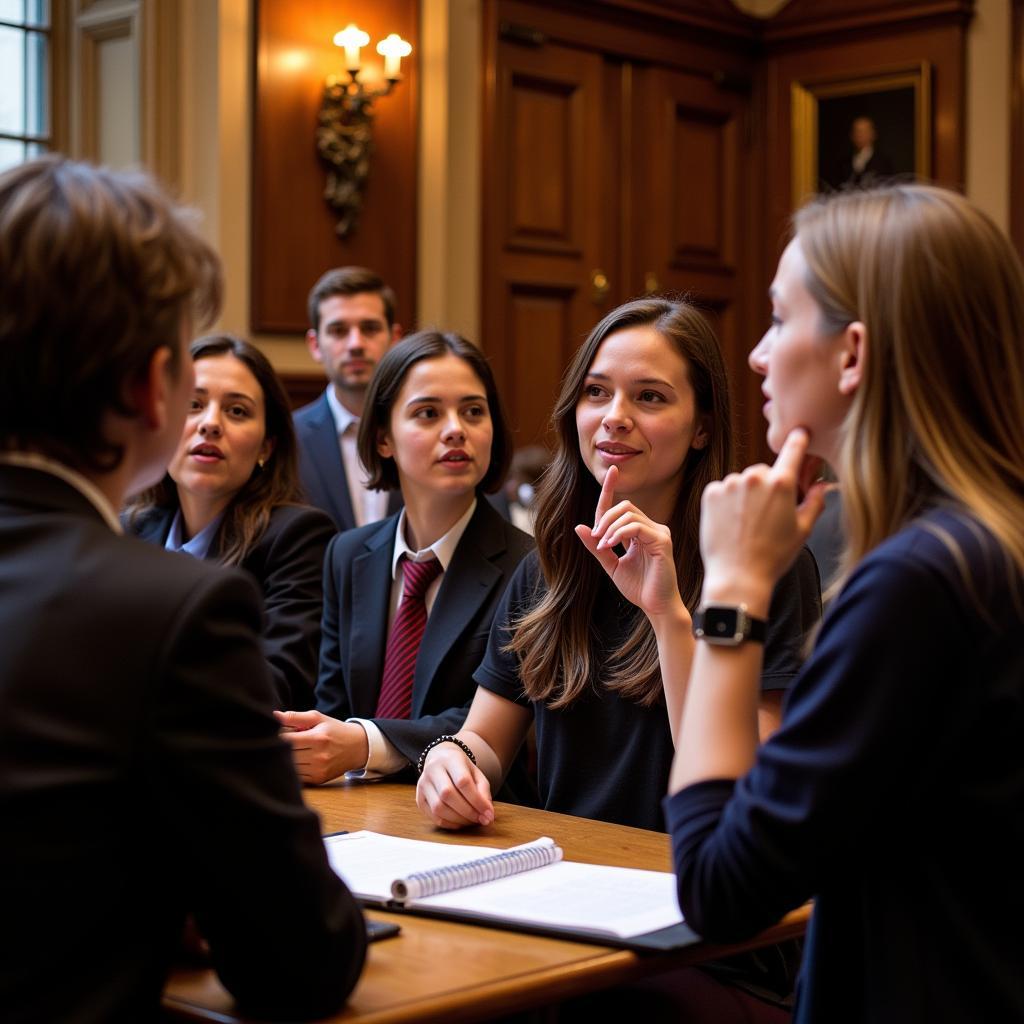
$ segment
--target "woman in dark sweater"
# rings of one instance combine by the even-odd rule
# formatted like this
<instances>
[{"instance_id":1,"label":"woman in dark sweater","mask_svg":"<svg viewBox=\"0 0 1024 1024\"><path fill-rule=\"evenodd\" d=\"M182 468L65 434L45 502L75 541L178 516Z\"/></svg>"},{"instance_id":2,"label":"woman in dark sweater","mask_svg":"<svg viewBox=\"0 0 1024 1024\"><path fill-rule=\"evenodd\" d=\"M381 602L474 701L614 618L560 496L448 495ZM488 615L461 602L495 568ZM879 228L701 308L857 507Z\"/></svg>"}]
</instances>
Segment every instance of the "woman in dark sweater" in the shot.
<instances>
[{"instance_id":1,"label":"woman in dark sweater","mask_svg":"<svg viewBox=\"0 0 1024 1024\"><path fill-rule=\"evenodd\" d=\"M1012 246L988 218L959 195L932 187L909 186L837 196L802 209L772 286L773 324L751 356L751 366L764 377L769 442L779 459L707 488L703 508L704 602L714 622L740 604L755 618L765 617L773 584L803 543L823 502L818 487L797 505L798 482L809 451L826 459L838 469L847 544L839 581L812 655L791 690L779 732L759 748L748 724L757 700L760 644L702 645L693 658L666 813L673 836L681 906L692 926L712 940L744 939L810 897L816 901L795 1016L799 1022L938 1022L1024 1020L1024 884L1024 443L1024 274ZM662 646L663 661L672 662L672 640Z\"/></svg>"},{"instance_id":2,"label":"woman in dark sweater","mask_svg":"<svg viewBox=\"0 0 1024 1024\"><path fill-rule=\"evenodd\" d=\"M286 395L268 359L249 342L225 334L197 339L190 348L197 382L180 444L162 483L131 502L125 514L127 528L141 537L170 549L244 568L255 577L263 593L265 614L263 644L281 708L312 708L314 701L322 606L322 568L326 547L335 531L330 519L318 510L301 505L295 437Z\"/></svg>"}]
</instances>

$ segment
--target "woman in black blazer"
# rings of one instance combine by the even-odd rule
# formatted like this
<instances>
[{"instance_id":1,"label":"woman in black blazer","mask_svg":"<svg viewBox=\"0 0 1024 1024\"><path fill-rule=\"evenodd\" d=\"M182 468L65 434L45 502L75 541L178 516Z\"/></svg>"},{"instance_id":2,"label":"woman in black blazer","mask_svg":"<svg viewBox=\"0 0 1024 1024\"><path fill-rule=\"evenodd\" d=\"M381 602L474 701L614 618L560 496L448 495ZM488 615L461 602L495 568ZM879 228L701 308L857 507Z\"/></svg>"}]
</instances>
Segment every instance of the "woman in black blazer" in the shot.
<instances>
[{"instance_id":1,"label":"woman in black blazer","mask_svg":"<svg viewBox=\"0 0 1024 1024\"><path fill-rule=\"evenodd\" d=\"M305 782L322 783L350 771L370 776L394 774L415 763L422 749L436 736L460 729L476 687L471 676L482 658L494 613L514 568L532 546L532 539L502 518L482 495L499 488L510 458L509 435L490 368L480 351L459 335L425 331L399 342L382 358L369 389L359 436L359 452L374 488L401 489L405 510L385 520L337 535L329 547L325 564L323 633L316 712L277 713L294 753L297 770ZM416 651L408 706L390 715L385 681L389 639L394 659L401 630L399 616L407 562L429 562L434 556L442 570L425 591L426 624Z\"/></svg>"},{"instance_id":2,"label":"woman in black blazer","mask_svg":"<svg viewBox=\"0 0 1024 1024\"><path fill-rule=\"evenodd\" d=\"M281 708L313 708L320 634L323 557L335 528L324 512L300 504L295 436L286 395L267 358L244 339L222 335L198 339L190 348L197 382L180 444L162 483L134 499L125 512L127 529L156 544L248 570L261 586L265 609L263 643Z\"/></svg>"}]
</instances>

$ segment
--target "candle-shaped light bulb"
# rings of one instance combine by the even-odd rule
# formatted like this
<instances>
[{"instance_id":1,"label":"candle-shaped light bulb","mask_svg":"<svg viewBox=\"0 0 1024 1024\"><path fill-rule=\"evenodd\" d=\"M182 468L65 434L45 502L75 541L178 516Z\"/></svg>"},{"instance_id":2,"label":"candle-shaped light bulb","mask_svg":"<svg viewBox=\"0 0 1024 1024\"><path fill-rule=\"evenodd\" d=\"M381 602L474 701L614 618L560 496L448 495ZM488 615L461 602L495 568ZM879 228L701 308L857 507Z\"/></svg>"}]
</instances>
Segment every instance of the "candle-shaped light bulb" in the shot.
<instances>
[{"instance_id":1,"label":"candle-shaped light bulb","mask_svg":"<svg viewBox=\"0 0 1024 1024\"><path fill-rule=\"evenodd\" d=\"M360 48L368 45L370 40L368 34L359 29L356 25L350 23L345 29L336 33L333 39L334 44L345 49L346 61L346 67L349 72L358 72L360 68L359 52Z\"/></svg>"},{"instance_id":2,"label":"candle-shaped light bulb","mask_svg":"<svg viewBox=\"0 0 1024 1024\"><path fill-rule=\"evenodd\" d=\"M389 80L397 80L400 76L400 64L401 58L409 56L413 50L410 43L404 40L398 34L392 33L376 45L377 52L385 58L385 78Z\"/></svg>"}]
</instances>

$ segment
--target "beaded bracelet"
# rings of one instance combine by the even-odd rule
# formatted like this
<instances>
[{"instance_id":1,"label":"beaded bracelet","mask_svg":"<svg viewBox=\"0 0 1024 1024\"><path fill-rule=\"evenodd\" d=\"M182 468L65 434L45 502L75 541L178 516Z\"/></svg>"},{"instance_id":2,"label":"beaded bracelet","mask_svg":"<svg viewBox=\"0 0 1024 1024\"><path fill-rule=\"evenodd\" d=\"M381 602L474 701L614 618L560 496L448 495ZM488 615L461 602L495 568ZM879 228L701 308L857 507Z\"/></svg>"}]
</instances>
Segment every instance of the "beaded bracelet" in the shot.
<instances>
[{"instance_id":1,"label":"beaded bracelet","mask_svg":"<svg viewBox=\"0 0 1024 1024\"><path fill-rule=\"evenodd\" d=\"M426 757L429 752L435 747L442 743L448 742L456 744L466 755L473 764L477 766L477 761L472 751L466 743L454 736L450 735L441 735L432 740L423 750L418 759L416 767L418 776L422 774Z\"/></svg>"}]
</instances>

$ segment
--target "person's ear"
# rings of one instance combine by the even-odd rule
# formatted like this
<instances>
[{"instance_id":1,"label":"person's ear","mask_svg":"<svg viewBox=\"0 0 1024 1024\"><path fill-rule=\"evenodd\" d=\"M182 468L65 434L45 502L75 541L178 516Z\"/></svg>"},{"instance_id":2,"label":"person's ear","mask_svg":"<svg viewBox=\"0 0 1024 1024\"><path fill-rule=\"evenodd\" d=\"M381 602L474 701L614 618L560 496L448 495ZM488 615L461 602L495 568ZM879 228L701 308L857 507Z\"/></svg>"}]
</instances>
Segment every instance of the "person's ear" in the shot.
<instances>
[{"instance_id":1,"label":"person's ear","mask_svg":"<svg viewBox=\"0 0 1024 1024\"><path fill-rule=\"evenodd\" d=\"M838 385L840 393L848 397L852 396L860 386L864 371L868 343L866 327L861 321L854 321L846 326L841 339L839 377Z\"/></svg>"},{"instance_id":2,"label":"person's ear","mask_svg":"<svg viewBox=\"0 0 1024 1024\"><path fill-rule=\"evenodd\" d=\"M323 359L318 340L318 332L312 329L308 329L305 335L306 344L312 358L318 363L322 363Z\"/></svg>"},{"instance_id":3,"label":"person's ear","mask_svg":"<svg viewBox=\"0 0 1024 1024\"><path fill-rule=\"evenodd\" d=\"M392 345L402 338L404 332L402 327L398 322L392 325L390 333L390 345Z\"/></svg>"},{"instance_id":4,"label":"person's ear","mask_svg":"<svg viewBox=\"0 0 1024 1024\"><path fill-rule=\"evenodd\" d=\"M380 456L384 458L394 458L394 453L393 446L389 437L383 430L379 430L377 438L377 451Z\"/></svg>"},{"instance_id":5,"label":"person's ear","mask_svg":"<svg viewBox=\"0 0 1024 1024\"><path fill-rule=\"evenodd\" d=\"M697 428L691 443L691 449L700 450L704 448L709 444L711 436L711 418L710 414L701 414L698 419Z\"/></svg>"},{"instance_id":6,"label":"person's ear","mask_svg":"<svg viewBox=\"0 0 1024 1024\"><path fill-rule=\"evenodd\" d=\"M258 461L261 466L270 458L275 448L275 438L269 437L264 439L258 455Z\"/></svg>"}]
</instances>

